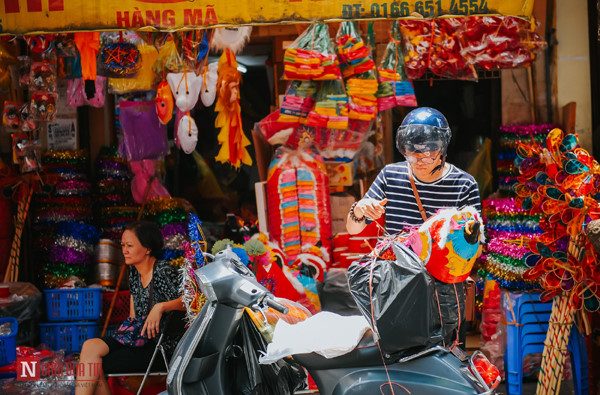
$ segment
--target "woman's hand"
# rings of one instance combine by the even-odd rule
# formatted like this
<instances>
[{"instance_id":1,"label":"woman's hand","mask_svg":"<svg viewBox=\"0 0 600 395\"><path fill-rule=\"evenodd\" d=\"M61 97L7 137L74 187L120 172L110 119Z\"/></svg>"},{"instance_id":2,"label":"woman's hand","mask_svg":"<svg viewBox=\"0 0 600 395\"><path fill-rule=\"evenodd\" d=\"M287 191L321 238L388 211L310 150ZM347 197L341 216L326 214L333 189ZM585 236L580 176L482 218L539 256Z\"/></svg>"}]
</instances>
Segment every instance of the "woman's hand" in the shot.
<instances>
[{"instance_id":1,"label":"woman's hand","mask_svg":"<svg viewBox=\"0 0 600 395\"><path fill-rule=\"evenodd\" d=\"M380 218L385 212L384 206L387 202L387 198L380 201L373 199L368 198L360 200L354 208L354 214L359 220L365 216L372 220L376 220Z\"/></svg>"},{"instance_id":2,"label":"woman's hand","mask_svg":"<svg viewBox=\"0 0 600 395\"><path fill-rule=\"evenodd\" d=\"M158 303L154 305L145 321L141 334L146 336L151 339L157 336L159 332L159 328L160 322L164 309L163 303Z\"/></svg>"}]
</instances>

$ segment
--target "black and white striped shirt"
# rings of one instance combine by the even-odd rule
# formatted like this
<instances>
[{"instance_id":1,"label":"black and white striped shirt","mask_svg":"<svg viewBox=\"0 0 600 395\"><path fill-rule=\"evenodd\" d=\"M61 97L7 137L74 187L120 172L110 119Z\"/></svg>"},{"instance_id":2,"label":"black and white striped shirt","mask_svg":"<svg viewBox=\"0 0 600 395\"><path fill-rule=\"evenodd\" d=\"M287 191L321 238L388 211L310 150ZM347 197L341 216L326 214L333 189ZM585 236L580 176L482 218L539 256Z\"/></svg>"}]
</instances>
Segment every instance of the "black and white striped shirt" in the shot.
<instances>
[{"instance_id":1,"label":"black and white striped shirt","mask_svg":"<svg viewBox=\"0 0 600 395\"><path fill-rule=\"evenodd\" d=\"M364 197L380 200L386 198L388 199L385 209L386 230L392 234L399 233L405 228L421 225L423 221L413 192L408 174L407 162L399 162L385 166L379 174ZM429 218L439 210L445 208L461 208L465 206L473 206L481 213L481 203L477 183L471 175L449 163L449 169L440 179L429 183L421 181L414 176L415 183L423 206Z\"/></svg>"}]
</instances>

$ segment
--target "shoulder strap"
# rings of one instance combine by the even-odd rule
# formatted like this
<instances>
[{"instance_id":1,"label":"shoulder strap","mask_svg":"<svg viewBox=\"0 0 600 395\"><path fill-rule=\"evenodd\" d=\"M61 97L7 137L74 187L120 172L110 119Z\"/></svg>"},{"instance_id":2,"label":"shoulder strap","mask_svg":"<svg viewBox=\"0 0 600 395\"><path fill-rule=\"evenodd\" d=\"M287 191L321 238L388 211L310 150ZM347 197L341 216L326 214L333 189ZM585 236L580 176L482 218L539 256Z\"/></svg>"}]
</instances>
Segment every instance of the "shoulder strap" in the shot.
<instances>
[{"instance_id":1,"label":"shoulder strap","mask_svg":"<svg viewBox=\"0 0 600 395\"><path fill-rule=\"evenodd\" d=\"M147 307L147 314L145 315L148 315L152 307L154 296L154 283L156 271L155 272L156 263L156 261L153 267L153 274L150 285L149 291L149 295Z\"/></svg>"},{"instance_id":2,"label":"shoulder strap","mask_svg":"<svg viewBox=\"0 0 600 395\"><path fill-rule=\"evenodd\" d=\"M407 163L409 178L418 207L424 222L427 221L427 216L426 212L423 207L415 184L411 166Z\"/></svg>"}]
</instances>

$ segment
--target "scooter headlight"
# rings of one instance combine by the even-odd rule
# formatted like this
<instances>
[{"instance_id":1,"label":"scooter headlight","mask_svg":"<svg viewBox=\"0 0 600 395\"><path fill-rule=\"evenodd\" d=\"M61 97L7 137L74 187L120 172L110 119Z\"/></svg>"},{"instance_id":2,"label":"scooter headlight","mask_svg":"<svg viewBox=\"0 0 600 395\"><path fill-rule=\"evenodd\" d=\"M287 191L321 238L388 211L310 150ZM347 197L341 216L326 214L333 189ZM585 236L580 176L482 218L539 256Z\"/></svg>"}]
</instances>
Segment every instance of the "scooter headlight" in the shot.
<instances>
[{"instance_id":1,"label":"scooter headlight","mask_svg":"<svg viewBox=\"0 0 600 395\"><path fill-rule=\"evenodd\" d=\"M217 297L211 282L199 269L195 273L196 277L200 290L205 296L209 302L213 302L217 301Z\"/></svg>"}]
</instances>

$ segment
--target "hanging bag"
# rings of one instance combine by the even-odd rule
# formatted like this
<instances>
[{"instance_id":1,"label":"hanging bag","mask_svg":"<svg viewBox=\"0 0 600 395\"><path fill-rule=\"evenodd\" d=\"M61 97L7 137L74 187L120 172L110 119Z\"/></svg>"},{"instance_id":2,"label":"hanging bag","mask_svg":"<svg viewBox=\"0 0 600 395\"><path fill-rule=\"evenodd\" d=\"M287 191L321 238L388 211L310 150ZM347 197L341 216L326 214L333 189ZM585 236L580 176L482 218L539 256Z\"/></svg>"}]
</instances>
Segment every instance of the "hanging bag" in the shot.
<instances>
[{"instance_id":1,"label":"hanging bag","mask_svg":"<svg viewBox=\"0 0 600 395\"><path fill-rule=\"evenodd\" d=\"M154 271L150 284L147 314L140 317L127 317L125 321L118 328L113 336L115 340L124 345L130 347L140 347L144 345L148 342L149 338L141 333L146 319L150 311L154 297Z\"/></svg>"}]
</instances>

